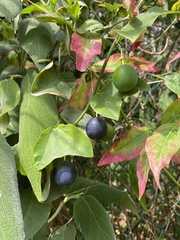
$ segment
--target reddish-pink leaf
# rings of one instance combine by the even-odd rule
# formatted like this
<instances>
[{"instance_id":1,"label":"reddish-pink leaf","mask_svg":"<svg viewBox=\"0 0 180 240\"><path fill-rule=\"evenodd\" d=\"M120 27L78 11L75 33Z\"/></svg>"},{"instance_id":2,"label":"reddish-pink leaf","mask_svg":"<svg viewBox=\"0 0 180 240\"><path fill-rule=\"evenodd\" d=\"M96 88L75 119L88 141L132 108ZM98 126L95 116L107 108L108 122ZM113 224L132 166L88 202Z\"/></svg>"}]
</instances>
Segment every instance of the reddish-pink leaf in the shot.
<instances>
[{"instance_id":1,"label":"reddish-pink leaf","mask_svg":"<svg viewBox=\"0 0 180 240\"><path fill-rule=\"evenodd\" d=\"M169 67L172 62L180 58L180 52L176 54L174 58L169 61L168 62L166 65L166 70L169 70Z\"/></svg>"},{"instance_id":2,"label":"reddish-pink leaf","mask_svg":"<svg viewBox=\"0 0 180 240\"><path fill-rule=\"evenodd\" d=\"M135 51L139 46L143 40L145 31L143 31L138 38L132 45L132 51Z\"/></svg>"},{"instance_id":3,"label":"reddish-pink leaf","mask_svg":"<svg viewBox=\"0 0 180 240\"><path fill-rule=\"evenodd\" d=\"M95 55L100 54L101 52L101 46L102 44L101 39L98 34L94 33L87 33L83 35L79 35L79 34L75 32L72 34L72 38L71 47L70 45L71 50L76 52L76 66L77 70L82 72L86 70L93 59Z\"/></svg>"},{"instance_id":4,"label":"reddish-pink leaf","mask_svg":"<svg viewBox=\"0 0 180 240\"><path fill-rule=\"evenodd\" d=\"M150 132L148 128L144 127L133 126L131 129L125 132L121 133L120 137L120 141L116 142L104 155L101 159L98 164L98 166L101 166L107 164L124 161L125 160L130 160L138 156L144 147L145 142L147 138L150 134Z\"/></svg>"},{"instance_id":5,"label":"reddish-pink leaf","mask_svg":"<svg viewBox=\"0 0 180 240\"><path fill-rule=\"evenodd\" d=\"M160 184L159 180L161 169L168 165L171 159L178 151L180 146L179 145L179 140L178 142L179 137L178 132L179 127L177 124L173 123L167 123L169 124L164 124L159 127L153 134L152 136L148 137L146 143L145 142L145 147L149 161L150 168L153 173L157 185L160 189Z\"/></svg>"},{"instance_id":6,"label":"reddish-pink leaf","mask_svg":"<svg viewBox=\"0 0 180 240\"><path fill-rule=\"evenodd\" d=\"M160 68L157 68L154 64L154 63L149 61L144 58L137 56L133 56L129 58L130 65L131 63L137 70L141 71L152 72L156 72L160 71Z\"/></svg>"},{"instance_id":7,"label":"reddish-pink leaf","mask_svg":"<svg viewBox=\"0 0 180 240\"><path fill-rule=\"evenodd\" d=\"M116 53L116 54L111 55L106 66L105 71L106 72L114 72L116 68L120 66L122 63L122 57L120 53ZM100 72L105 60L105 59L102 60L93 64L93 66L91 68L93 71Z\"/></svg>"},{"instance_id":8,"label":"reddish-pink leaf","mask_svg":"<svg viewBox=\"0 0 180 240\"><path fill-rule=\"evenodd\" d=\"M180 149L172 158L172 160L178 164L180 164Z\"/></svg>"},{"instance_id":9,"label":"reddish-pink leaf","mask_svg":"<svg viewBox=\"0 0 180 240\"><path fill-rule=\"evenodd\" d=\"M134 15L138 15L139 13L139 9L135 6L136 0L122 0L123 7L127 10L128 14L132 17Z\"/></svg>"},{"instance_id":10,"label":"reddish-pink leaf","mask_svg":"<svg viewBox=\"0 0 180 240\"><path fill-rule=\"evenodd\" d=\"M80 78L75 81L78 85L78 86L74 92L69 100L69 104L72 106L81 110L83 110L86 103L87 103L88 97L89 87L88 89L87 84L85 78L86 74L82 74L81 78Z\"/></svg>"},{"instance_id":11,"label":"reddish-pink leaf","mask_svg":"<svg viewBox=\"0 0 180 240\"><path fill-rule=\"evenodd\" d=\"M149 169L150 169L149 165L149 161L145 150L143 148L143 150L140 155L139 160L138 160L136 168L137 172L138 183L139 191L139 198L140 200L143 195L146 187L146 186L148 178Z\"/></svg>"},{"instance_id":12,"label":"reddish-pink leaf","mask_svg":"<svg viewBox=\"0 0 180 240\"><path fill-rule=\"evenodd\" d=\"M119 53L117 53L110 56L109 60L105 69L105 72L114 72L116 68L120 66L122 63L122 59L123 59L125 63L131 64L133 66L139 71L156 72L158 72L160 69L155 66L154 63L151 62L143 58L136 56L131 57L125 56L123 56ZM100 72L105 59L102 60L93 64L94 65L90 67L93 71Z\"/></svg>"}]
</instances>

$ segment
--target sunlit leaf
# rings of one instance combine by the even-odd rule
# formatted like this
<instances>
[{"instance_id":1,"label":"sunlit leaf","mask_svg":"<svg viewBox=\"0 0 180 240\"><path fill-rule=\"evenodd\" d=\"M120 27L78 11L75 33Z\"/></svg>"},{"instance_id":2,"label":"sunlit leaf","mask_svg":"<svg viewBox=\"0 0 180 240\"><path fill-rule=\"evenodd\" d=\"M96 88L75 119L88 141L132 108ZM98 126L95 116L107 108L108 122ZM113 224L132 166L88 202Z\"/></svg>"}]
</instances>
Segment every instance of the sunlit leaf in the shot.
<instances>
[{"instance_id":1,"label":"sunlit leaf","mask_svg":"<svg viewBox=\"0 0 180 240\"><path fill-rule=\"evenodd\" d=\"M125 132L121 133L120 138L120 140L113 145L104 155L101 159L98 164L98 166L101 166L107 164L124 161L125 160L130 160L134 158L139 155L144 147L145 142L147 138L150 134L151 132L148 128L144 127L133 126L131 129Z\"/></svg>"},{"instance_id":2,"label":"sunlit leaf","mask_svg":"<svg viewBox=\"0 0 180 240\"><path fill-rule=\"evenodd\" d=\"M71 50L76 52L76 66L77 70L82 72L85 71L96 55L101 53L101 48L102 42L101 44L101 39L98 34L92 33L87 33L83 35L79 35L79 34L75 32L72 34L72 38L71 47L70 45Z\"/></svg>"},{"instance_id":3,"label":"sunlit leaf","mask_svg":"<svg viewBox=\"0 0 180 240\"><path fill-rule=\"evenodd\" d=\"M19 133L19 139L18 150L20 163L28 177L31 184L34 192L38 200L42 201L41 177L42 175L41 171L37 170L34 164L34 145L43 130L58 123L58 113L56 104L55 100L52 96L47 94L45 95L35 97L31 95L31 85L33 80L36 75L36 71L32 69L29 69L27 74L23 80L22 85L22 100L20 108Z\"/></svg>"},{"instance_id":4,"label":"sunlit leaf","mask_svg":"<svg viewBox=\"0 0 180 240\"><path fill-rule=\"evenodd\" d=\"M161 169L167 166L169 163L171 159L178 151L180 147L179 138L179 127L177 124L173 123L169 123L161 125L155 132L154 132L152 136L148 137L146 141L145 146L146 151L149 161L150 168L153 173L157 185L160 189L160 183L159 181Z\"/></svg>"},{"instance_id":5,"label":"sunlit leaf","mask_svg":"<svg viewBox=\"0 0 180 240\"><path fill-rule=\"evenodd\" d=\"M5 0L0 0L0 17L13 18L14 18L18 15L22 8L22 4L21 4L20 0L9 0L3 1Z\"/></svg>"},{"instance_id":6,"label":"sunlit leaf","mask_svg":"<svg viewBox=\"0 0 180 240\"><path fill-rule=\"evenodd\" d=\"M90 102L91 106L95 112L99 113L102 116L116 120L118 120L120 115L120 111L122 103L121 96L120 98L119 92L111 82L104 86L100 92L93 96Z\"/></svg>"},{"instance_id":7,"label":"sunlit leaf","mask_svg":"<svg viewBox=\"0 0 180 240\"><path fill-rule=\"evenodd\" d=\"M72 155L86 157L91 157L93 156L93 152L91 143L86 135L79 129L75 126L71 124L59 124L57 127L53 128L48 128L44 130L38 139L35 145L34 150L35 164L38 170L41 170L54 160L54 159L64 157L62 156Z\"/></svg>"},{"instance_id":8,"label":"sunlit leaf","mask_svg":"<svg viewBox=\"0 0 180 240\"><path fill-rule=\"evenodd\" d=\"M78 28L76 30L79 34L83 34L87 32L88 31L94 31L102 29L103 27L102 23L101 23L96 20L92 19L89 19L87 20Z\"/></svg>"},{"instance_id":9,"label":"sunlit leaf","mask_svg":"<svg viewBox=\"0 0 180 240\"><path fill-rule=\"evenodd\" d=\"M168 74L163 77L165 85L173 92L180 96L180 73L170 73Z\"/></svg>"},{"instance_id":10,"label":"sunlit leaf","mask_svg":"<svg viewBox=\"0 0 180 240\"><path fill-rule=\"evenodd\" d=\"M20 89L18 85L14 80L10 79L6 80L4 80L0 81L0 116L1 116L8 112L14 108L16 107L20 100Z\"/></svg>"},{"instance_id":11,"label":"sunlit leaf","mask_svg":"<svg viewBox=\"0 0 180 240\"><path fill-rule=\"evenodd\" d=\"M149 165L149 161L145 150L143 150L140 155L139 158L138 162L137 163L137 174L136 172L138 179L139 195L139 199L141 199L144 193L148 178L149 169L150 169Z\"/></svg>"},{"instance_id":12,"label":"sunlit leaf","mask_svg":"<svg viewBox=\"0 0 180 240\"><path fill-rule=\"evenodd\" d=\"M177 12L173 11L168 11L163 9L159 7L152 7L147 11L138 15L135 17L126 25L120 30L116 30L116 32L132 41L133 42L135 42L143 31L149 26L151 26L158 17L165 14L173 14Z\"/></svg>"}]
</instances>

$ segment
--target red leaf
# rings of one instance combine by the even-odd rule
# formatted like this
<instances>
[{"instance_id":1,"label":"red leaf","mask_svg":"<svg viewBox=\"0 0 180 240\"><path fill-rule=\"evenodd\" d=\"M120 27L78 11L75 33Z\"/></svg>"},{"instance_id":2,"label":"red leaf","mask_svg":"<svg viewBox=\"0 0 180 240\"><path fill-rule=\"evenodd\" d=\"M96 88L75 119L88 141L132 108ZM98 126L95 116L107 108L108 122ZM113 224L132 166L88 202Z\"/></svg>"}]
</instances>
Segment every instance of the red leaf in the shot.
<instances>
[{"instance_id":1,"label":"red leaf","mask_svg":"<svg viewBox=\"0 0 180 240\"><path fill-rule=\"evenodd\" d=\"M140 200L142 196L143 196L147 182L148 178L149 169L150 169L149 165L149 161L146 153L145 150L143 150L140 155L139 159L137 163L136 169L137 169L138 186L139 188L139 198Z\"/></svg>"},{"instance_id":2,"label":"red leaf","mask_svg":"<svg viewBox=\"0 0 180 240\"><path fill-rule=\"evenodd\" d=\"M95 55L100 54L101 52L101 48L102 42L101 44L101 39L98 34L92 33L88 33L83 35L79 35L79 34L75 32L72 34L72 38L71 47L70 45L71 50L76 52L76 66L77 70L82 72L85 71L93 59Z\"/></svg>"},{"instance_id":3,"label":"red leaf","mask_svg":"<svg viewBox=\"0 0 180 240\"><path fill-rule=\"evenodd\" d=\"M172 157L178 152L179 148L179 143L178 138L179 140L178 131L179 127L177 124L173 123L169 123L161 125L155 132L154 132L152 136L148 137L146 143L145 142L145 147L149 161L151 172L152 170L157 185L160 189L160 184L159 180L161 169L168 165Z\"/></svg>"},{"instance_id":4,"label":"red leaf","mask_svg":"<svg viewBox=\"0 0 180 240\"><path fill-rule=\"evenodd\" d=\"M157 68L154 64L154 63L149 61L144 58L137 56L133 56L129 58L130 65L131 63L137 70L141 71L152 72L156 72L160 71L160 68Z\"/></svg>"},{"instance_id":5,"label":"red leaf","mask_svg":"<svg viewBox=\"0 0 180 240\"><path fill-rule=\"evenodd\" d=\"M117 53L112 55L111 55L105 69L105 72L114 72L116 68L120 66L122 63L122 59L123 59L125 63L131 64L133 66L139 71L156 72L158 72L160 69L155 66L154 63L147 60L138 56L129 57L127 56L123 56L119 53ZM93 64L94 65L90 67L93 71L100 72L105 59L102 60Z\"/></svg>"},{"instance_id":6,"label":"red leaf","mask_svg":"<svg viewBox=\"0 0 180 240\"><path fill-rule=\"evenodd\" d=\"M120 137L120 141L116 142L105 154L101 159L98 164L98 166L101 166L107 164L124 161L125 160L130 160L138 156L144 147L145 142L150 133L149 129L145 127L141 127L133 126L131 129L125 132L121 133Z\"/></svg>"}]
</instances>

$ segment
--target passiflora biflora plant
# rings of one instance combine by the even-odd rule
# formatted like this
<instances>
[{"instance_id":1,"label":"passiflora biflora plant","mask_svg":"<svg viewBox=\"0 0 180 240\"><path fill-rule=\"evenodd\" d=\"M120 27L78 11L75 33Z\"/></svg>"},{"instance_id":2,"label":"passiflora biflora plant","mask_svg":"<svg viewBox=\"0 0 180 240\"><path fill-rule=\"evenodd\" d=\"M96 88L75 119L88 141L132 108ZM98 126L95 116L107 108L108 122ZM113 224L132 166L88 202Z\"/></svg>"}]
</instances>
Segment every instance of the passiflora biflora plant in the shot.
<instances>
[{"instance_id":1,"label":"passiflora biflora plant","mask_svg":"<svg viewBox=\"0 0 180 240\"><path fill-rule=\"evenodd\" d=\"M176 209L179 203L178 193L180 186L179 182L180 144L180 111L179 32L180 1L123 1L33 0L0 0L0 155L1 163L0 186L0 210L3 217L0 218L0 239L27 240L63 239L67 240L107 240L132 238L145 239L164 239L172 237L176 239L178 235L178 215ZM169 215L160 220L162 213L168 211ZM158 224L163 221L163 226Z\"/></svg>"}]
</instances>

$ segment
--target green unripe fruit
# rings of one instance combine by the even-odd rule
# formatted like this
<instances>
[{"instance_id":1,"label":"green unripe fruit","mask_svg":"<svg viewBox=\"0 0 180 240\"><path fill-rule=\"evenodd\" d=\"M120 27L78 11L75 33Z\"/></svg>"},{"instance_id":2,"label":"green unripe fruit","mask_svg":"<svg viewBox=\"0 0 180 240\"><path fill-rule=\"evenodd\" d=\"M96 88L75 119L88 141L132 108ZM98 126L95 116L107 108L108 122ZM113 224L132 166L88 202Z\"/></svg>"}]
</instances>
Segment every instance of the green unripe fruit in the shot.
<instances>
[{"instance_id":1,"label":"green unripe fruit","mask_svg":"<svg viewBox=\"0 0 180 240\"><path fill-rule=\"evenodd\" d=\"M107 124L107 131L105 137L101 140L106 141L108 141L113 139L115 134L115 131L113 126L109 124Z\"/></svg>"},{"instance_id":2,"label":"green unripe fruit","mask_svg":"<svg viewBox=\"0 0 180 240\"><path fill-rule=\"evenodd\" d=\"M136 85L138 81L138 75L135 69L131 65L127 64L124 64L120 66L114 71L112 78L113 83L117 89L121 92L126 92L132 90Z\"/></svg>"}]
</instances>

